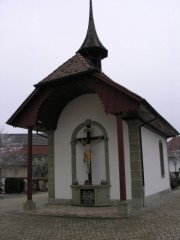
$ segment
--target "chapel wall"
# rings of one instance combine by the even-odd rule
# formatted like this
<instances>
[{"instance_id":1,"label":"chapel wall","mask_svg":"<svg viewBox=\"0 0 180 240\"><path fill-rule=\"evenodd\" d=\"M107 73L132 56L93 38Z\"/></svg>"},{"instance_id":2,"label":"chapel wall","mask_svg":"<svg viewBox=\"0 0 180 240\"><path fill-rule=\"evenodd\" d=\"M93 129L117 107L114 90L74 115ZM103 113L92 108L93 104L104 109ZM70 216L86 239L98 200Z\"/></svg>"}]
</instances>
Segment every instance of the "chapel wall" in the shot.
<instances>
[{"instance_id":1,"label":"chapel wall","mask_svg":"<svg viewBox=\"0 0 180 240\"><path fill-rule=\"evenodd\" d=\"M60 116L58 123L57 128L54 135L54 142L55 178L55 198L66 199L71 199L72 195L71 187L72 181L71 156L71 143L70 143L73 131L80 124L84 122L88 119L98 122L106 129L109 140L108 141L109 162L110 182L111 186L110 191L110 198L115 200L120 198L119 177L118 149L117 146L117 134L116 117L114 116L105 114L103 108L102 104L100 100L96 94L86 94L72 100L64 109ZM92 150L97 154L94 160L94 171L92 172L93 180L93 184L98 184L104 177L104 166L100 167L103 162L98 162L98 159L103 159L104 152L102 143L98 143ZM80 184L83 183L84 175L86 174L82 166L77 170L77 177ZM79 161L83 161L82 156L82 152L79 145L76 151L78 161L76 167L78 167ZM130 177L130 165L127 160L126 171L129 179ZM129 158L128 153L128 140L125 136L126 145L125 143L126 149L125 154L127 154L127 158ZM125 182L128 187L128 196L131 196L130 187L128 181ZM128 130L125 123L126 134Z\"/></svg>"},{"instance_id":2,"label":"chapel wall","mask_svg":"<svg viewBox=\"0 0 180 240\"><path fill-rule=\"evenodd\" d=\"M144 127L142 129L142 141L143 155L145 183L145 195L146 197L152 195L156 193L161 192L170 188L169 175L168 163L167 148L166 139L150 130ZM160 160L159 145L159 141L161 141L163 145L163 149L164 165L165 176L163 178L161 175Z\"/></svg>"}]
</instances>

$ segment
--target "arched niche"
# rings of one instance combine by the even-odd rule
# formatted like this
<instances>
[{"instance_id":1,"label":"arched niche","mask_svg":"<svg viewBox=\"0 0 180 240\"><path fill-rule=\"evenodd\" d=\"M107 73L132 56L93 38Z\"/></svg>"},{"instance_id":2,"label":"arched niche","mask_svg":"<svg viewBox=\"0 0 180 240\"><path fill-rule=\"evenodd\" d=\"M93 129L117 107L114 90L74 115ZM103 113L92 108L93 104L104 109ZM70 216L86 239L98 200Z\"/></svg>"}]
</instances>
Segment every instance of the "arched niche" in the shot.
<instances>
[{"instance_id":1,"label":"arched niche","mask_svg":"<svg viewBox=\"0 0 180 240\"><path fill-rule=\"evenodd\" d=\"M90 136L93 138L90 140L95 141L99 138L104 144L104 162L105 166L103 166L105 169L105 175L103 181L104 179L105 183L109 185L110 184L109 167L109 160L108 141L108 137L107 133L105 129L100 123L95 121L90 121L92 120L88 119L84 122L82 123L77 126L74 130L72 134L71 141L71 151L72 171L72 185L76 185L78 184L77 173L77 153L76 155L77 148L77 144L79 144L79 140L82 139L82 141L84 141L83 139L87 138L87 136L83 135L85 136L78 137L78 134L82 133L82 132L92 131L96 129L98 135L101 135L99 136Z\"/></svg>"},{"instance_id":2,"label":"arched niche","mask_svg":"<svg viewBox=\"0 0 180 240\"><path fill-rule=\"evenodd\" d=\"M106 206L110 205L110 186L109 165L109 161L108 140L108 136L106 131L104 127L99 123L95 121L89 119L84 122L78 125L73 132L71 140L72 162L72 205L96 206ZM78 180L77 171L77 155L76 151L77 149L77 145L80 142L84 142L89 144L89 141L97 140L97 139L103 142L103 154L104 158L102 162L106 166L99 166L104 168L104 181L102 181L97 184L93 184L93 178L90 183L89 181L88 184L84 183L79 184ZM97 175L99 170L96 165L95 171ZM90 134L95 130L95 134ZM85 137L84 131L87 135ZM93 157L91 161L93 164ZM93 174L90 176L93 177ZM93 172L93 167L92 170Z\"/></svg>"}]
</instances>

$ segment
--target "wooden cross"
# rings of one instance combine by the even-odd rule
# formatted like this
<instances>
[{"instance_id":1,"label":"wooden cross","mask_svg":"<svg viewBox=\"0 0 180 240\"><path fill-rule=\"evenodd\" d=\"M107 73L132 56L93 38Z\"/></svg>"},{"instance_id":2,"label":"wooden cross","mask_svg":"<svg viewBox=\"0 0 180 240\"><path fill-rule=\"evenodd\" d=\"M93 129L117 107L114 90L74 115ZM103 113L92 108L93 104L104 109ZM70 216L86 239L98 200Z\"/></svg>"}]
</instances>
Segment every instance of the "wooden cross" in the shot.
<instances>
[{"instance_id":1,"label":"wooden cross","mask_svg":"<svg viewBox=\"0 0 180 240\"><path fill-rule=\"evenodd\" d=\"M92 178L91 161L91 149L90 147L91 141L98 140L100 140L104 139L104 136L99 136L91 137L91 128L90 124L88 124L86 129L85 129L87 133L87 136L84 138L77 138L76 141L80 142L87 148L84 153L84 160L87 164L88 166L88 180L91 185L92 183Z\"/></svg>"}]
</instances>

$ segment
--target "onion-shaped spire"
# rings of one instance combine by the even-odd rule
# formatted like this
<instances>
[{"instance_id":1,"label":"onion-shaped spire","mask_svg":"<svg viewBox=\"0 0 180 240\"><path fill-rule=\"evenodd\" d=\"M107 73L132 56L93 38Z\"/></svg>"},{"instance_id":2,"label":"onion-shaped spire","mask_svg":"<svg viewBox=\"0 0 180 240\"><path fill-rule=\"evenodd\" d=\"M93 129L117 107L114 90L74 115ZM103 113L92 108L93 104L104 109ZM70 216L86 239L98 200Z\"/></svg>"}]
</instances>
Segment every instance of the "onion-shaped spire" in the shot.
<instances>
[{"instance_id":1,"label":"onion-shaped spire","mask_svg":"<svg viewBox=\"0 0 180 240\"><path fill-rule=\"evenodd\" d=\"M101 70L101 61L102 59L107 57L108 53L108 50L104 47L100 41L96 32L93 16L92 0L90 0L90 4L89 19L89 23L87 33L84 41L82 45L78 51L76 52L79 53L90 60L95 66Z\"/></svg>"}]
</instances>

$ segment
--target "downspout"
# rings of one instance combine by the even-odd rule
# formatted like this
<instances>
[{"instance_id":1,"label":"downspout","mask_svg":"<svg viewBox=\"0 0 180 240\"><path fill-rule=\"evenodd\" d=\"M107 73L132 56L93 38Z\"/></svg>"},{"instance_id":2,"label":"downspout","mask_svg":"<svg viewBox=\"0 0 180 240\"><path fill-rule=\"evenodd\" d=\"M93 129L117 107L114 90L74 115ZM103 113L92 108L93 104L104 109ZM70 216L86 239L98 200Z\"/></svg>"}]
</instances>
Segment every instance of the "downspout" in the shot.
<instances>
[{"instance_id":1,"label":"downspout","mask_svg":"<svg viewBox=\"0 0 180 240\"><path fill-rule=\"evenodd\" d=\"M143 206L146 206L145 201L145 187L144 172L144 167L143 154L142 139L142 130L141 132L142 127L146 126L144 125L149 125L149 123L150 123L157 119L157 116L154 117L154 118L146 122L145 122L139 126L140 143L141 161L142 175L143 191Z\"/></svg>"}]
</instances>

